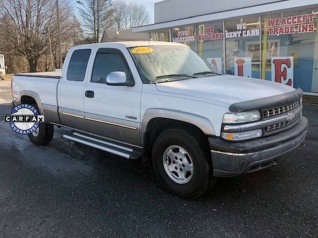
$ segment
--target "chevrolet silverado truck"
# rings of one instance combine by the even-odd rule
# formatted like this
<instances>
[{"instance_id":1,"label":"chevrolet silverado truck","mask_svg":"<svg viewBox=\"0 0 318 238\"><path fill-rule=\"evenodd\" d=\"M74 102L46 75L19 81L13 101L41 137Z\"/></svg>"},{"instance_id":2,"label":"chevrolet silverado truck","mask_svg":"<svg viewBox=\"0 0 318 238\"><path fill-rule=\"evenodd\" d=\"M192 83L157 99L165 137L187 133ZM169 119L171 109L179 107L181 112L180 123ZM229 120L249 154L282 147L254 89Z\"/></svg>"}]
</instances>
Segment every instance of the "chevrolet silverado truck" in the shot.
<instances>
[{"instance_id":1,"label":"chevrolet silverado truck","mask_svg":"<svg viewBox=\"0 0 318 238\"><path fill-rule=\"evenodd\" d=\"M16 74L13 78L12 87L13 105L22 104L34 105L45 118L45 123L41 123L37 130L27 136L36 145L46 145L53 139L54 126L71 128L70 133L63 136L67 139L115 154L128 159L140 159L145 163L151 163L161 185L172 194L185 198L195 198L207 192L215 183L217 177L235 176L260 170L275 164L276 159L300 145L305 138L308 124L307 119L302 116L302 90L264 80L217 74L203 60L186 45L176 43L156 42L124 42L83 45L72 47L67 55L61 72L35 73Z\"/></svg>"}]
</instances>

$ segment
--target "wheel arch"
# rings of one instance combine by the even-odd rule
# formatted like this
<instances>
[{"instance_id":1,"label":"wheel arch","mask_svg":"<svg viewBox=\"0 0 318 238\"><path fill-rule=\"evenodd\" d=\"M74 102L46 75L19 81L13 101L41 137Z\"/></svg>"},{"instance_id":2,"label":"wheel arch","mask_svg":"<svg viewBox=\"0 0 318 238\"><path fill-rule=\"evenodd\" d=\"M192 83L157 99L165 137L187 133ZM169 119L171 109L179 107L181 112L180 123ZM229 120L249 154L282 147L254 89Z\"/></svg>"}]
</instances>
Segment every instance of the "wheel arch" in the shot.
<instances>
[{"instance_id":1,"label":"wheel arch","mask_svg":"<svg viewBox=\"0 0 318 238\"><path fill-rule=\"evenodd\" d=\"M43 115L44 114L42 104L40 98L40 97L37 93L30 91L21 91L20 94L20 103L23 104L36 105L39 111L39 113Z\"/></svg>"},{"instance_id":2,"label":"wheel arch","mask_svg":"<svg viewBox=\"0 0 318 238\"><path fill-rule=\"evenodd\" d=\"M144 153L143 160L146 161L150 160L152 148L154 142L161 132L165 130L175 128L184 129L197 134L202 137L205 137L205 141L208 146L208 139L204 135L215 135L214 129L210 121L204 117L189 113L174 110L166 109L148 109L145 114L142 124L141 131L142 138L141 139L144 149Z\"/></svg>"}]
</instances>

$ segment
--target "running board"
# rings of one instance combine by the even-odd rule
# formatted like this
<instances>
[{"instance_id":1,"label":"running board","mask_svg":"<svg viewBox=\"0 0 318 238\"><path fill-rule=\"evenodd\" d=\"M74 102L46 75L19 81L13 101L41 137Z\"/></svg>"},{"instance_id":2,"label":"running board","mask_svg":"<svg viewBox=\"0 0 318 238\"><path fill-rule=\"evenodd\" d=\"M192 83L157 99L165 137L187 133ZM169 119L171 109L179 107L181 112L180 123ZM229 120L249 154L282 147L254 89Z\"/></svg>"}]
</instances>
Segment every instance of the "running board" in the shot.
<instances>
[{"instance_id":1,"label":"running board","mask_svg":"<svg viewBox=\"0 0 318 238\"><path fill-rule=\"evenodd\" d=\"M141 158L142 153L141 150L137 150L134 148L128 147L124 145L117 144L110 140L103 139L96 137L75 132L71 134L66 134L62 137L75 142L76 142L90 146L107 152L123 157L127 159L137 159Z\"/></svg>"}]
</instances>

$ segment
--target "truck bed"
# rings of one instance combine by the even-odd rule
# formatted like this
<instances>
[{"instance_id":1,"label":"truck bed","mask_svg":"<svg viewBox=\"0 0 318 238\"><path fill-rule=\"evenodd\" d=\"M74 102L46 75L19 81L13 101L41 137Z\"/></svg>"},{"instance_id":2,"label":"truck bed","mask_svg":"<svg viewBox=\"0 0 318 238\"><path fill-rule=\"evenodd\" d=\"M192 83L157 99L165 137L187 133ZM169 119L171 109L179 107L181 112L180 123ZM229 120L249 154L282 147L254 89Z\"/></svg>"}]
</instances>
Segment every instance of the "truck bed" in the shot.
<instances>
[{"instance_id":1,"label":"truck bed","mask_svg":"<svg viewBox=\"0 0 318 238\"><path fill-rule=\"evenodd\" d=\"M57 100L57 86L61 76L61 72L43 72L39 73L27 73L15 74L13 77L12 85L13 99L13 103L16 104L20 101L20 94L34 98L40 105L37 106L43 108L41 107L57 108L58 105Z\"/></svg>"}]
</instances>

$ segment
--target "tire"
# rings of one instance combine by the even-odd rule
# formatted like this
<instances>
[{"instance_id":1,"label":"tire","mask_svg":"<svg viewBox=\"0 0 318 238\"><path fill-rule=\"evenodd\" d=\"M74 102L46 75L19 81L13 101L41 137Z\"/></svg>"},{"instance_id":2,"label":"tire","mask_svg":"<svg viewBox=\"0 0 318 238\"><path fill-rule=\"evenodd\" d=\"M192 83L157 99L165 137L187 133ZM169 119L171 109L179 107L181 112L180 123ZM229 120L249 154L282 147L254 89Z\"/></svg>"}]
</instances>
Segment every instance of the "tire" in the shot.
<instances>
[{"instance_id":1,"label":"tire","mask_svg":"<svg viewBox=\"0 0 318 238\"><path fill-rule=\"evenodd\" d=\"M31 142L32 142L36 145L46 145L52 140L54 133L54 125L46 123L39 123L39 125L38 129L34 132L30 134L28 134L28 136ZM38 111L39 111L37 105L33 105Z\"/></svg>"},{"instance_id":2,"label":"tire","mask_svg":"<svg viewBox=\"0 0 318 238\"><path fill-rule=\"evenodd\" d=\"M28 135L29 138L32 143L36 145L47 145L53 139L54 131L54 125L46 123L39 123L39 126L37 130ZM34 106L36 108L39 113L39 109L37 105L31 105Z\"/></svg>"},{"instance_id":3,"label":"tire","mask_svg":"<svg viewBox=\"0 0 318 238\"><path fill-rule=\"evenodd\" d=\"M212 164L210 161L209 151L203 138L196 133L191 132L184 129L169 129L160 134L155 141L152 151L152 160L154 171L164 189L165 189L172 194L184 198L196 198L202 195L212 188L216 180L212 175Z\"/></svg>"},{"instance_id":4,"label":"tire","mask_svg":"<svg viewBox=\"0 0 318 238\"><path fill-rule=\"evenodd\" d=\"M45 123L40 123L38 129L34 132L30 134L28 134L29 139L36 145L46 145L52 140L54 133L54 125Z\"/></svg>"}]
</instances>

